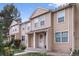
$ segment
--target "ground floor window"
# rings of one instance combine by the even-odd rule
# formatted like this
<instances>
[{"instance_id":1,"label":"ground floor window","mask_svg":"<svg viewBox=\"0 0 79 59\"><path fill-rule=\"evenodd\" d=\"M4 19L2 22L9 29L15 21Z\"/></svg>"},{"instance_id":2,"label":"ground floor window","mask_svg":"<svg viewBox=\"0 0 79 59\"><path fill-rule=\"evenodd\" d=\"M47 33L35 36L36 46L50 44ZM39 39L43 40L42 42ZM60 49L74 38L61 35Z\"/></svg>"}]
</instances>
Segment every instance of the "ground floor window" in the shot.
<instances>
[{"instance_id":1,"label":"ground floor window","mask_svg":"<svg viewBox=\"0 0 79 59\"><path fill-rule=\"evenodd\" d=\"M55 35L56 42L68 42L68 31L64 31L66 32L56 32Z\"/></svg>"},{"instance_id":2,"label":"ground floor window","mask_svg":"<svg viewBox=\"0 0 79 59\"><path fill-rule=\"evenodd\" d=\"M22 36L22 41L26 40L25 39L25 36Z\"/></svg>"}]
</instances>

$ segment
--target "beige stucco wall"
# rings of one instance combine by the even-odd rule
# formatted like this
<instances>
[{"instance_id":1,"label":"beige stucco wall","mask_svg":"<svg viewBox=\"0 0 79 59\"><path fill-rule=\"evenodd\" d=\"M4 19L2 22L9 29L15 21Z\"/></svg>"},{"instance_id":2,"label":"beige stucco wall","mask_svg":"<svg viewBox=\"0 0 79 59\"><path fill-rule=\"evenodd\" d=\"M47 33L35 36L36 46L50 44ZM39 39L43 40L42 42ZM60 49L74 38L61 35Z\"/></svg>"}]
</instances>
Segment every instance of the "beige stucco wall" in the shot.
<instances>
[{"instance_id":1,"label":"beige stucco wall","mask_svg":"<svg viewBox=\"0 0 79 59\"><path fill-rule=\"evenodd\" d=\"M57 20L57 13L61 12L62 11L56 12L54 14L54 26L53 24L54 28L53 27L54 31L54 44L52 46L53 49L60 51L64 51L64 53L67 49L67 51L71 50L69 49L72 48L72 40L74 39L73 36L73 16L72 18L73 14L73 9L72 8L68 8L63 10L61 10L65 12L65 18L64 22L58 23ZM65 32L63 31L68 31L68 42L66 42L64 43L65 42L57 43L55 40L55 33L58 32Z\"/></svg>"}]
</instances>

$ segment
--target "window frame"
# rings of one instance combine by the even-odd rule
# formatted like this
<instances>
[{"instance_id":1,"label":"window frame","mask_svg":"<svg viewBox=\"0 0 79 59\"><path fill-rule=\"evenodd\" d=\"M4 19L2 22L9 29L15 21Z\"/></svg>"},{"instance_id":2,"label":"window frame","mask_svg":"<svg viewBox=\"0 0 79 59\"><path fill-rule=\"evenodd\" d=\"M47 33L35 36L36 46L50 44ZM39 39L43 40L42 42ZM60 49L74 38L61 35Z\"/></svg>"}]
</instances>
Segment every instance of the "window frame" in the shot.
<instances>
[{"instance_id":1,"label":"window frame","mask_svg":"<svg viewBox=\"0 0 79 59\"><path fill-rule=\"evenodd\" d=\"M68 33L68 31L63 31L65 32L55 32L55 41L57 43L68 43L69 41L68 36L69 38ZM67 41L65 42L63 40L63 34L61 33L64 33L67 32ZM56 39L57 41L56 37L56 33L60 33L60 42L57 42Z\"/></svg>"},{"instance_id":2,"label":"window frame","mask_svg":"<svg viewBox=\"0 0 79 59\"><path fill-rule=\"evenodd\" d=\"M38 22L34 23L34 27L37 28L38 27L38 23L36 23Z\"/></svg>"},{"instance_id":3,"label":"window frame","mask_svg":"<svg viewBox=\"0 0 79 59\"><path fill-rule=\"evenodd\" d=\"M40 25L43 26L45 25L45 21L43 19L41 22L40 20Z\"/></svg>"},{"instance_id":4,"label":"window frame","mask_svg":"<svg viewBox=\"0 0 79 59\"><path fill-rule=\"evenodd\" d=\"M65 11L64 10L57 13L57 22L60 23L64 22L65 20ZM62 21L62 19L63 19L63 20Z\"/></svg>"},{"instance_id":5,"label":"window frame","mask_svg":"<svg viewBox=\"0 0 79 59\"><path fill-rule=\"evenodd\" d=\"M39 17L40 27L46 25L45 24L45 15L43 15ZM42 26L41 22L44 22L44 24Z\"/></svg>"},{"instance_id":6,"label":"window frame","mask_svg":"<svg viewBox=\"0 0 79 59\"><path fill-rule=\"evenodd\" d=\"M60 41L58 42L61 42L61 32L56 32L55 35L55 40L57 43L57 38L60 38ZM56 35L59 34L59 36Z\"/></svg>"},{"instance_id":7,"label":"window frame","mask_svg":"<svg viewBox=\"0 0 79 59\"><path fill-rule=\"evenodd\" d=\"M21 37L21 41L25 41L25 36L23 34Z\"/></svg>"},{"instance_id":8,"label":"window frame","mask_svg":"<svg viewBox=\"0 0 79 59\"><path fill-rule=\"evenodd\" d=\"M67 38L67 42L66 40L67 43L68 41L68 31L64 31L66 32L62 32L62 43L63 42L65 42L65 41L63 41L63 38ZM66 36L63 36L64 33Z\"/></svg>"}]
</instances>

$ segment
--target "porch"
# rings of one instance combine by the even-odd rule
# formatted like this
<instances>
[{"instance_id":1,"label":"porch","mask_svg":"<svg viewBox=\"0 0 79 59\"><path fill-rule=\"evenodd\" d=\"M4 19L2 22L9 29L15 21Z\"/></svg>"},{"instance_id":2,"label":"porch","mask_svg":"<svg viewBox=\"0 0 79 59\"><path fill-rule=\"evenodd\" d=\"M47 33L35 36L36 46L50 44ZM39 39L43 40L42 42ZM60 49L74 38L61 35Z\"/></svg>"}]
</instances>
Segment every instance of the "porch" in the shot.
<instances>
[{"instance_id":1,"label":"porch","mask_svg":"<svg viewBox=\"0 0 79 59\"><path fill-rule=\"evenodd\" d=\"M37 31L29 33L28 34L27 47L28 50L31 49L35 51L35 50L39 51L38 50L44 51L48 51L52 49L51 45L52 45L51 41L52 43L51 39L48 38L51 36L48 36L49 32L48 30L43 30L41 31ZM49 39L49 40L48 41L48 39Z\"/></svg>"}]
</instances>

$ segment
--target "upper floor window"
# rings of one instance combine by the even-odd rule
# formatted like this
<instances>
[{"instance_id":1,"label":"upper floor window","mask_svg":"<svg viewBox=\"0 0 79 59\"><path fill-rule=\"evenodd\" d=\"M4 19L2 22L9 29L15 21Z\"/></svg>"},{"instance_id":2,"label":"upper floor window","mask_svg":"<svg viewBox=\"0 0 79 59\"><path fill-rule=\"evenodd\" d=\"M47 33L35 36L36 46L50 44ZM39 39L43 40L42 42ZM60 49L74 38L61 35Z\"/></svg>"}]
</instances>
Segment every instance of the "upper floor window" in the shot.
<instances>
[{"instance_id":1,"label":"upper floor window","mask_svg":"<svg viewBox=\"0 0 79 59\"><path fill-rule=\"evenodd\" d=\"M35 23L35 27L37 27L37 24L39 23Z\"/></svg>"},{"instance_id":2,"label":"upper floor window","mask_svg":"<svg viewBox=\"0 0 79 59\"><path fill-rule=\"evenodd\" d=\"M44 20L40 21L40 24L41 26L44 25Z\"/></svg>"},{"instance_id":3,"label":"upper floor window","mask_svg":"<svg viewBox=\"0 0 79 59\"><path fill-rule=\"evenodd\" d=\"M40 24L41 26L45 24L45 16L44 15L39 17Z\"/></svg>"},{"instance_id":4,"label":"upper floor window","mask_svg":"<svg viewBox=\"0 0 79 59\"><path fill-rule=\"evenodd\" d=\"M16 32L16 29L15 30Z\"/></svg>"},{"instance_id":5,"label":"upper floor window","mask_svg":"<svg viewBox=\"0 0 79 59\"><path fill-rule=\"evenodd\" d=\"M13 31L14 33L14 28Z\"/></svg>"},{"instance_id":6,"label":"upper floor window","mask_svg":"<svg viewBox=\"0 0 79 59\"><path fill-rule=\"evenodd\" d=\"M31 30L31 23L28 23L27 28L27 30Z\"/></svg>"},{"instance_id":7,"label":"upper floor window","mask_svg":"<svg viewBox=\"0 0 79 59\"><path fill-rule=\"evenodd\" d=\"M56 32L55 34L56 42L68 42L68 32L66 31L64 32Z\"/></svg>"},{"instance_id":8,"label":"upper floor window","mask_svg":"<svg viewBox=\"0 0 79 59\"><path fill-rule=\"evenodd\" d=\"M30 26L28 26L27 29L30 30Z\"/></svg>"},{"instance_id":9,"label":"upper floor window","mask_svg":"<svg viewBox=\"0 0 79 59\"><path fill-rule=\"evenodd\" d=\"M64 22L64 18L65 14L64 16L64 11L62 11L58 13L58 22Z\"/></svg>"},{"instance_id":10,"label":"upper floor window","mask_svg":"<svg viewBox=\"0 0 79 59\"><path fill-rule=\"evenodd\" d=\"M26 29L24 28L23 26L22 30Z\"/></svg>"},{"instance_id":11,"label":"upper floor window","mask_svg":"<svg viewBox=\"0 0 79 59\"><path fill-rule=\"evenodd\" d=\"M39 21L38 23L38 19L35 19L34 23L34 27L38 27Z\"/></svg>"}]
</instances>

